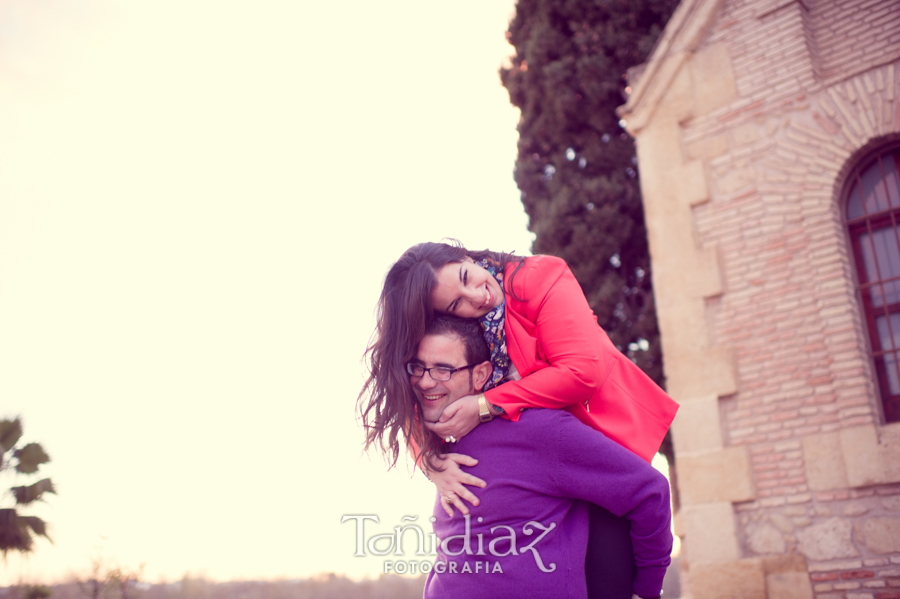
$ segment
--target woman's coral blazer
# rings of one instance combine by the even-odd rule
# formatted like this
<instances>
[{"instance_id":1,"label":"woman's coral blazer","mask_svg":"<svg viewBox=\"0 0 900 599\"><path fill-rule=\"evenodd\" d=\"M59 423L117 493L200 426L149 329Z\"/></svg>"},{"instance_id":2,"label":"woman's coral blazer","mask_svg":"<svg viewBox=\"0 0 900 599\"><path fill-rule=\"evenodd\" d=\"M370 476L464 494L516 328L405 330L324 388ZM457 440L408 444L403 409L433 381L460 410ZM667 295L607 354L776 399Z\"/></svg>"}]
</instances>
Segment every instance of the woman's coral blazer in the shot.
<instances>
[{"instance_id":1,"label":"woman's coral blazer","mask_svg":"<svg viewBox=\"0 0 900 599\"><path fill-rule=\"evenodd\" d=\"M509 278L518 263L507 265L505 276L506 319L505 324L507 351L521 378L517 381L507 382L486 392L488 401L503 408L510 419L517 420L522 409L536 407L566 409L578 418L648 461L656 454L679 406L627 357L617 350L599 324L588 304L580 286L564 261L552 256L528 257L513 280L514 294L510 288Z\"/></svg>"}]
</instances>

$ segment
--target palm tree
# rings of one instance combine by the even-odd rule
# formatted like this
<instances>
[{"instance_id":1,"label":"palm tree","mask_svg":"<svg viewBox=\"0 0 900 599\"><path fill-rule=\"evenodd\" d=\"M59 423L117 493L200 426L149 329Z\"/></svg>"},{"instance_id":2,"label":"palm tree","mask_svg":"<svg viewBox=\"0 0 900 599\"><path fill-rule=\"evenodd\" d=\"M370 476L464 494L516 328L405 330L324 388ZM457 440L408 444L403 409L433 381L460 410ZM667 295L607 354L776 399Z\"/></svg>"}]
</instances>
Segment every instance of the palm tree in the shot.
<instances>
[{"instance_id":1,"label":"palm tree","mask_svg":"<svg viewBox=\"0 0 900 599\"><path fill-rule=\"evenodd\" d=\"M17 506L24 506L40 500L44 493L55 493L51 480L46 478L26 486L15 486L9 489L15 501L15 507L0 509L0 551L5 556L9 550L28 552L32 550L35 536L42 536L48 539L45 522L40 517L20 515ZM41 465L51 460L38 443L29 443L21 447L17 446L22 435L22 426L19 417L12 420L0 420L0 473L13 469L19 474L30 475L35 474Z\"/></svg>"}]
</instances>

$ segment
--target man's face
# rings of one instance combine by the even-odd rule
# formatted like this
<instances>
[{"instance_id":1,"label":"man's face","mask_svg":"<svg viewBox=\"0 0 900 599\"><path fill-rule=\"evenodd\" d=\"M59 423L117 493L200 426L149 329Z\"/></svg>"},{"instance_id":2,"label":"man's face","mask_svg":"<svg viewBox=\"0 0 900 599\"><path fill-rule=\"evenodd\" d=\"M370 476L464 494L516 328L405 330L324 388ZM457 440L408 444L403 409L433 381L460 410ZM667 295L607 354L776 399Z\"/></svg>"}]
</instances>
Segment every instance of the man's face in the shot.
<instances>
[{"instance_id":1,"label":"man's face","mask_svg":"<svg viewBox=\"0 0 900 599\"><path fill-rule=\"evenodd\" d=\"M410 376L410 380L417 398L422 406L425 420L433 422L438 421L445 407L465 396L475 394L472 369L455 372L448 381L435 381L427 371L422 377ZM415 361L426 368L443 367L452 369L466 366L464 341L455 336L427 335L420 341Z\"/></svg>"}]
</instances>

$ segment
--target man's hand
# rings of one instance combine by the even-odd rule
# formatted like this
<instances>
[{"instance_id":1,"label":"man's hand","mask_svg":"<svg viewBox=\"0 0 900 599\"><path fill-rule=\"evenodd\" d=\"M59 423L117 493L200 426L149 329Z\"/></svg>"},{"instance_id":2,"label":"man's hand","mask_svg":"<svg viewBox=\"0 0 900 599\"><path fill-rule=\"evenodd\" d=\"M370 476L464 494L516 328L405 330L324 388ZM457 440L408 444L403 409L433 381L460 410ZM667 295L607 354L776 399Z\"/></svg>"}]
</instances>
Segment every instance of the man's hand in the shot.
<instances>
[{"instance_id":1,"label":"man's hand","mask_svg":"<svg viewBox=\"0 0 900 599\"><path fill-rule=\"evenodd\" d=\"M475 459L462 454L451 453L439 456L438 460L444 471L436 471L428 470L428 475L430 479L436 486L441 499L441 505L450 518L454 515L453 506L459 509L461 513L465 515L469 514L469 509L463 500L467 501L474 506L479 506L479 500L465 485L475 486L483 488L487 484L482 480L463 471L460 466L474 466L479 462Z\"/></svg>"},{"instance_id":2,"label":"man's hand","mask_svg":"<svg viewBox=\"0 0 900 599\"><path fill-rule=\"evenodd\" d=\"M425 426L442 439L446 439L451 436L458 440L476 427L480 422L478 399L478 395L468 395L450 404L444 409L438 422L434 423L425 421Z\"/></svg>"}]
</instances>

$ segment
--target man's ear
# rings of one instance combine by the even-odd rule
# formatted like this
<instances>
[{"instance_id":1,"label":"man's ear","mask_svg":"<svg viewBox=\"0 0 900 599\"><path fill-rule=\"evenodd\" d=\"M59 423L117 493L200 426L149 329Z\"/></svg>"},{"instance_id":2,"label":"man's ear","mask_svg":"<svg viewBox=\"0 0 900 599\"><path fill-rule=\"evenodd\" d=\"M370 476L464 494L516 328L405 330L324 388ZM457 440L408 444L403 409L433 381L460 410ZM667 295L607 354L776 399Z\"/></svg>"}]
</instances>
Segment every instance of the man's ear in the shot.
<instances>
[{"instance_id":1,"label":"man's ear","mask_svg":"<svg viewBox=\"0 0 900 599\"><path fill-rule=\"evenodd\" d=\"M491 376L493 368L489 360L479 364L473 368L473 384L476 392L481 392L484 386Z\"/></svg>"}]
</instances>

